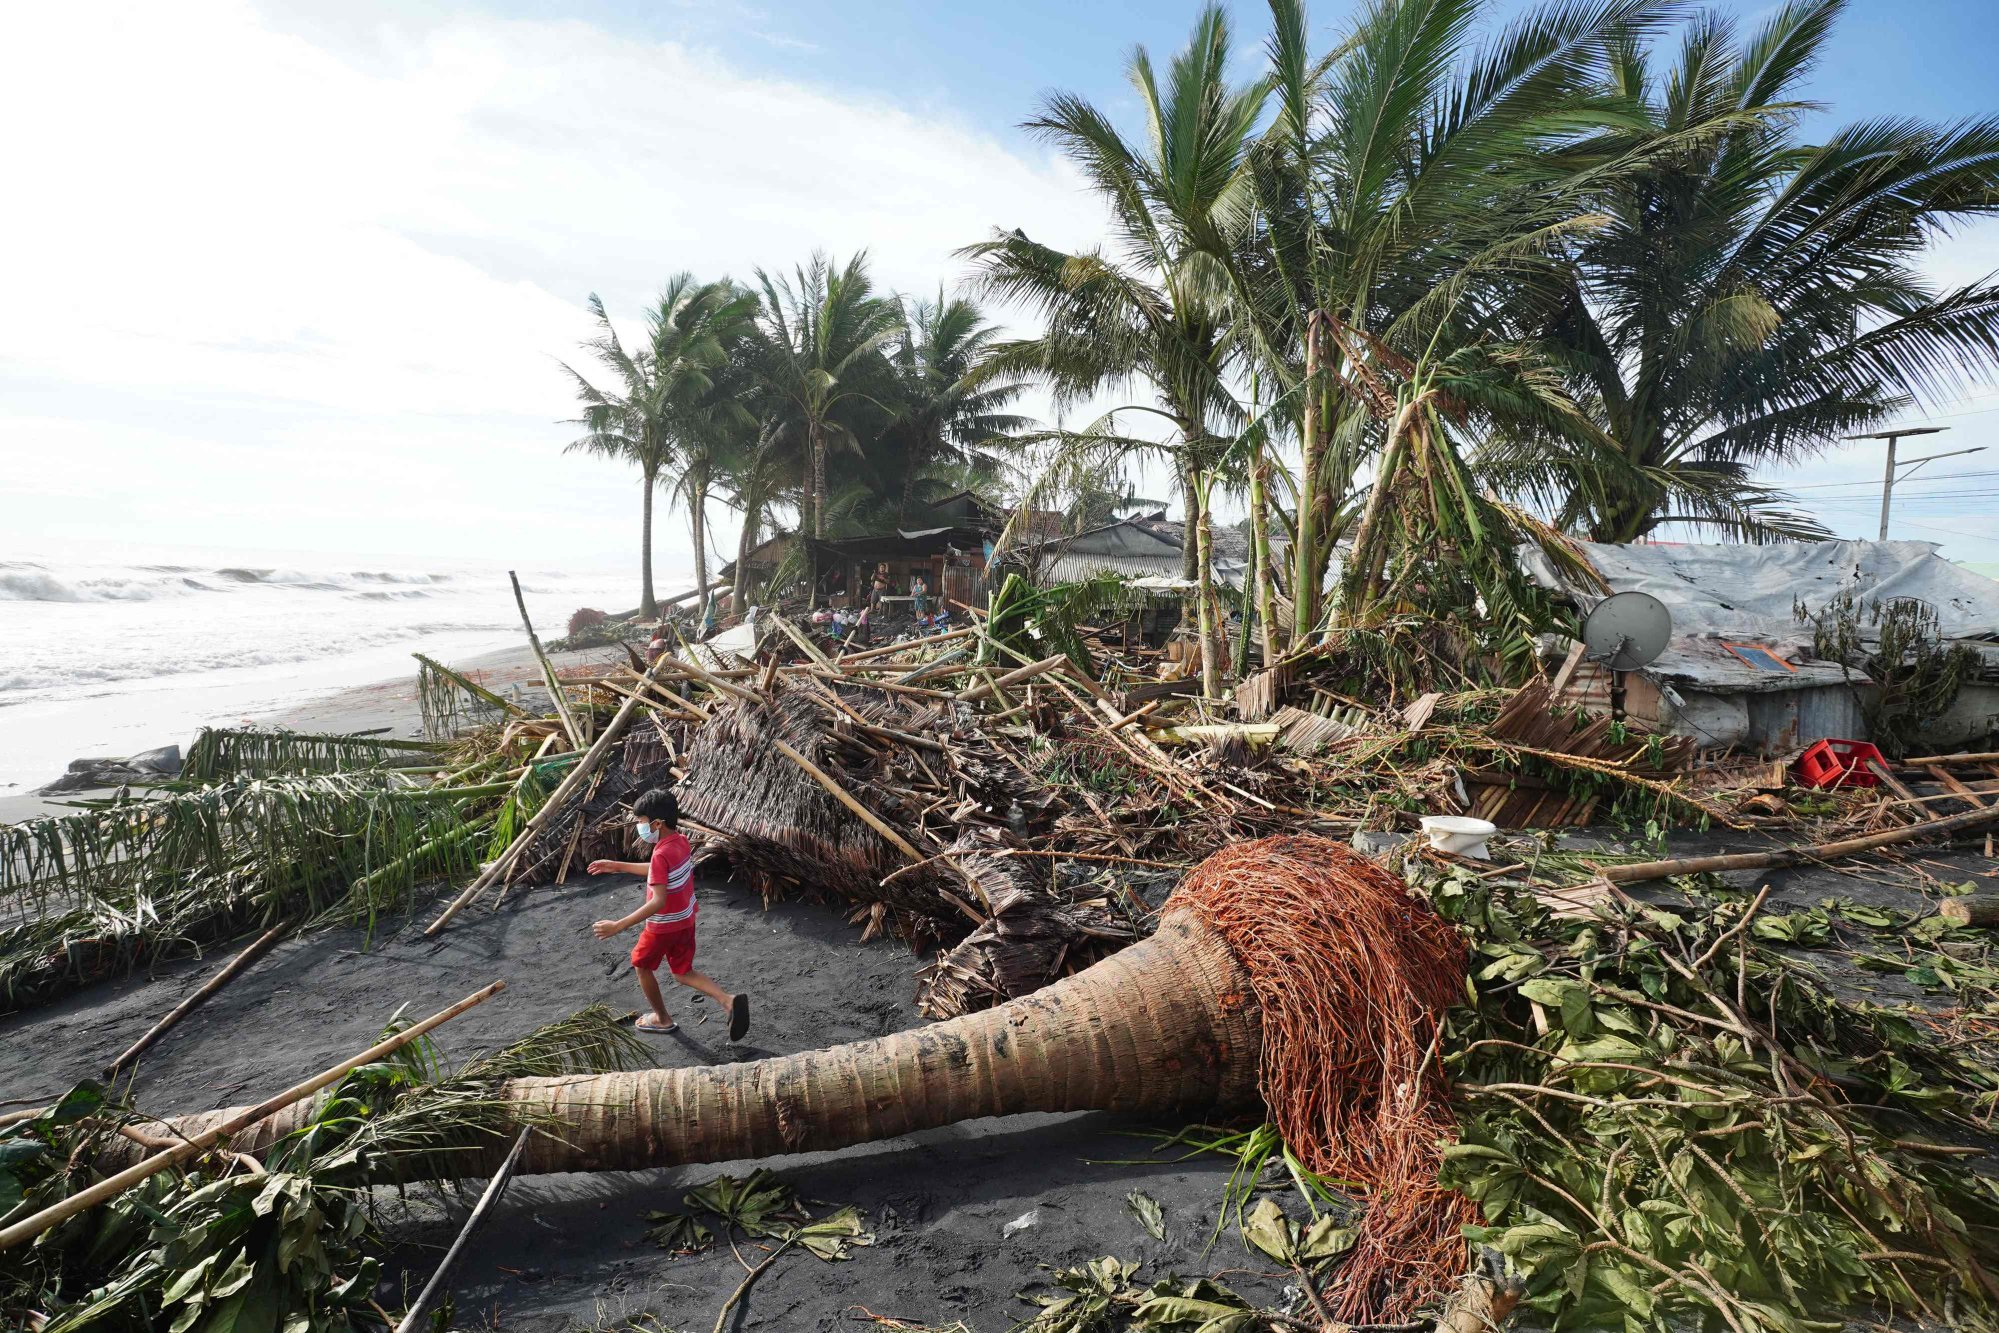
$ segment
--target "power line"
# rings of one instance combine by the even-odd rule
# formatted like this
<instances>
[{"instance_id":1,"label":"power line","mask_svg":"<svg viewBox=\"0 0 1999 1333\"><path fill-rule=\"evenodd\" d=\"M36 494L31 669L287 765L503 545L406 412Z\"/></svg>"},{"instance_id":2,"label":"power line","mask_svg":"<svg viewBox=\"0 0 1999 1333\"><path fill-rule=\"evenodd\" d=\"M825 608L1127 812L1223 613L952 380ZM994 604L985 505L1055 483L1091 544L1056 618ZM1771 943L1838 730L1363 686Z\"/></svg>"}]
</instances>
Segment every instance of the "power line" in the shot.
<instances>
[{"instance_id":1,"label":"power line","mask_svg":"<svg viewBox=\"0 0 1999 1333\"><path fill-rule=\"evenodd\" d=\"M1991 470L1974 470L1951 473L1932 474L1901 485L1916 485L1965 478L1999 476L1999 469ZM1857 488L1862 487L1878 489L1880 482L1873 480L1834 483L1816 483L1794 486L1776 485L1776 489L1791 491L1836 488Z\"/></svg>"}]
</instances>

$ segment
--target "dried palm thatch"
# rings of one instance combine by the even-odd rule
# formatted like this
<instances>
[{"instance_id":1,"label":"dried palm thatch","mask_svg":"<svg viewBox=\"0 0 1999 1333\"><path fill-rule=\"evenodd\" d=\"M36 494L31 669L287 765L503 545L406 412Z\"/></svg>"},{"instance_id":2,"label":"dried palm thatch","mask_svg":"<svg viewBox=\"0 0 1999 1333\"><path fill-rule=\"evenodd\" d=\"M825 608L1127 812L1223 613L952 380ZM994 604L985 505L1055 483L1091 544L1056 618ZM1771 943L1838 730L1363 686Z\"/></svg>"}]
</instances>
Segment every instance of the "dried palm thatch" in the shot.
<instances>
[{"instance_id":1,"label":"dried palm thatch","mask_svg":"<svg viewBox=\"0 0 1999 1333\"><path fill-rule=\"evenodd\" d=\"M1306 1167L1323 1176L1356 1183L1369 1194L1361 1233L1331 1304L1338 1319L1400 1318L1440 1295L1465 1267L1460 1227L1475 1219L1470 1202L1437 1184L1442 1144L1454 1135L1454 1119L1437 1051L1444 1012L1464 995L1467 951L1460 936L1382 867L1338 843L1316 838L1276 837L1227 848L1200 864L1165 908L1189 913L1220 934L1250 978L1262 1011L1263 1050L1258 1081L1273 1124Z\"/></svg>"},{"instance_id":2,"label":"dried palm thatch","mask_svg":"<svg viewBox=\"0 0 1999 1333\"><path fill-rule=\"evenodd\" d=\"M1014 809L1044 811L1048 800L1025 773L998 760L976 734L960 734L932 707L910 708L872 698L844 699L830 719L827 697L803 685L777 686L767 700L743 701L716 712L688 747L681 810L723 836L722 848L740 867L851 901L883 904L912 927L921 921L962 920L962 910L944 894L962 895L965 878L942 858L913 866L908 856L866 823L779 748L781 742L829 775L854 799L927 855L942 852L958 830L972 826L1004 830ZM917 736L941 747L928 753L879 734L885 731Z\"/></svg>"},{"instance_id":3,"label":"dried palm thatch","mask_svg":"<svg viewBox=\"0 0 1999 1333\"><path fill-rule=\"evenodd\" d=\"M1056 884L1053 861L1012 858L1001 852L964 851L953 855L952 861L990 907L989 919L919 972L918 1010L934 1021L955 1016L1034 992L1065 974L1139 938L1142 928L1102 898L1076 900Z\"/></svg>"}]
</instances>

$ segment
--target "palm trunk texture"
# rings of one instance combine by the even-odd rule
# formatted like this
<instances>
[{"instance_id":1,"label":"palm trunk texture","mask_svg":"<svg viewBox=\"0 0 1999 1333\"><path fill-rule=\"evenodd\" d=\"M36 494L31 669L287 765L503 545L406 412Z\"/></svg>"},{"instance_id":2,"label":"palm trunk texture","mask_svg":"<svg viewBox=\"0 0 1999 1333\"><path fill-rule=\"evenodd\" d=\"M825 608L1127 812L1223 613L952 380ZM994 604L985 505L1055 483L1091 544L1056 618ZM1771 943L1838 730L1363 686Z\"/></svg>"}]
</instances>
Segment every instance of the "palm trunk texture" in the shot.
<instances>
[{"instance_id":1,"label":"palm trunk texture","mask_svg":"<svg viewBox=\"0 0 1999 1333\"><path fill-rule=\"evenodd\" d=\"M708 486L702 484L693 487L690 499L690 520L697 593L697 617L705 610L709 600L708 587L709 581L705 525L705 510Z\"/></svg>"},{"instance_id":2,"label":"palm trunk texture","mask_svg":"<svg viewBox=\"0 0 1999 1333\"><path fill-rule=\"evenodd\" d=\"M652 544L653 528L653 500L657 477L656 472L648 471L643 474L642 535L642 592L640 608L641 616L646 619L657 618L658 612L653 580Z\"/></svg>"},{"instance_id":3,"label":"palm trunk texture","mask_svg":"<svg viewBox=\"0 0 1999 1333\"><path fill-rule=\"evenodd\" d=\"M1320 551L1319 498L1323 487L1324 443L1321 433L1321 315L1316 309L1308 317L1304 368L1305 384L1301 428L1301 458L1293 550L1294 566L1292 584L1293 608L1292 645L1302 644L1315 626L1322 610L1321 572L1326 564Z\"/></svg>"},{"instance_id":4,"label":"palm trunk texture","mask_svg":"<svg viewBox=\"0 0 1999 1333\"><path fill-rule=\"evenodd\" d=\"M1250 977L1219 934L1186 911L1174 911L1155 935L1041 991L994 1008L883 1038L753 1062L704 1067L512 1080L500 1088L516 1119L482 1147L426 1164L439 1175L480 1176L497 1169L520 1125L539 1124L517 1166L528 1173L630 1170L828 1150L982 1117L1095 1109L1164 1117L1255 1105L1263 1026ZM310 1103L290 1107L231 1139L232 1151L257 1153L311 1119ZM243 1110L235 1107L177 1119L170 1130L191 1137ZM119 1138L108 1152L145 1151Z\"/></svg>"}]
</instances>

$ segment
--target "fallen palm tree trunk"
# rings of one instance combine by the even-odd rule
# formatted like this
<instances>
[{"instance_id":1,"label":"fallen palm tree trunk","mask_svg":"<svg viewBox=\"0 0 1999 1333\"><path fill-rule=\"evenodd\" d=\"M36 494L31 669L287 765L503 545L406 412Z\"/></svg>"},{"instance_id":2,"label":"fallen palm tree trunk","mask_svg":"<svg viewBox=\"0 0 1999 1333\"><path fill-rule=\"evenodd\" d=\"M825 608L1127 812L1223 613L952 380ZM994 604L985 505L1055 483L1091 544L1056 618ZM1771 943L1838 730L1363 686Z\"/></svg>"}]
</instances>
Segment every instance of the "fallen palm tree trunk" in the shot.
<instances>
[{"instance_id":1,"label":"fallen palm tree trunk","mask_svg":"<svg viewBox=\"0 0 1999 1333\"><path fill-rule=\"evenodd\" d=\"M541 1125L519 1162L523 1172L612 1171L828 1150L984 1116L1097 1109L1160 1117L1264 1105L1305 1164L1377 1188L1335 1303L1344 1318L1363 1311L1398 1315L1434 1299L1461 1270L1466 1203L1434 1183L1441 1141L1451 1132L1446 1089L1433 1058L1444 1011L1465 986L1463 942L1380 867L1330 839L1276 838L1233 847L1205 861L1166 905L1158 933L1058 983L994 1009L870 1041L749 1063L586 1076L511 1079L494 1090L510 1113L488 1145L421 1164L434 1174L477 1175L497 1168L519 1127ZM236 1151L258 1152L310 1120L311 1108L299 1105L248 1127L231 1142ZM195 1140L242 1116L227 1109L176 1120L174 1132Z\"/></svg>"}]
</instances>

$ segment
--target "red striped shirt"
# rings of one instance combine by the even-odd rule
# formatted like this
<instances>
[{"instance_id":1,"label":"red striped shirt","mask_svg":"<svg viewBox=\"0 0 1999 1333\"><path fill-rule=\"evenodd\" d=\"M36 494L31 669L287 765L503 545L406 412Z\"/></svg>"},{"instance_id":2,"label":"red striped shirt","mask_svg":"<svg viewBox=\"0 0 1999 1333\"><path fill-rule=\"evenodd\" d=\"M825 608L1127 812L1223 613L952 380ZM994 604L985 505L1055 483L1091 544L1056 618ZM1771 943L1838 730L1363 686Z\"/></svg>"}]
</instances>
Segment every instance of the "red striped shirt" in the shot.
<instances>
[{"instance_id":1,"label":"red striped shirt","mask_svg":"<svg viewBox=\"0 0 1999 1333\"><path fill-rule=\"evenodd\" d=\"M690 841L683 835L676 832L663 835L656 844L650 862L649 884L654 888L665 884L664 904L660 910L647 918L647 924L692 926L697 915Z\"/></svg>"}]
</instances>

